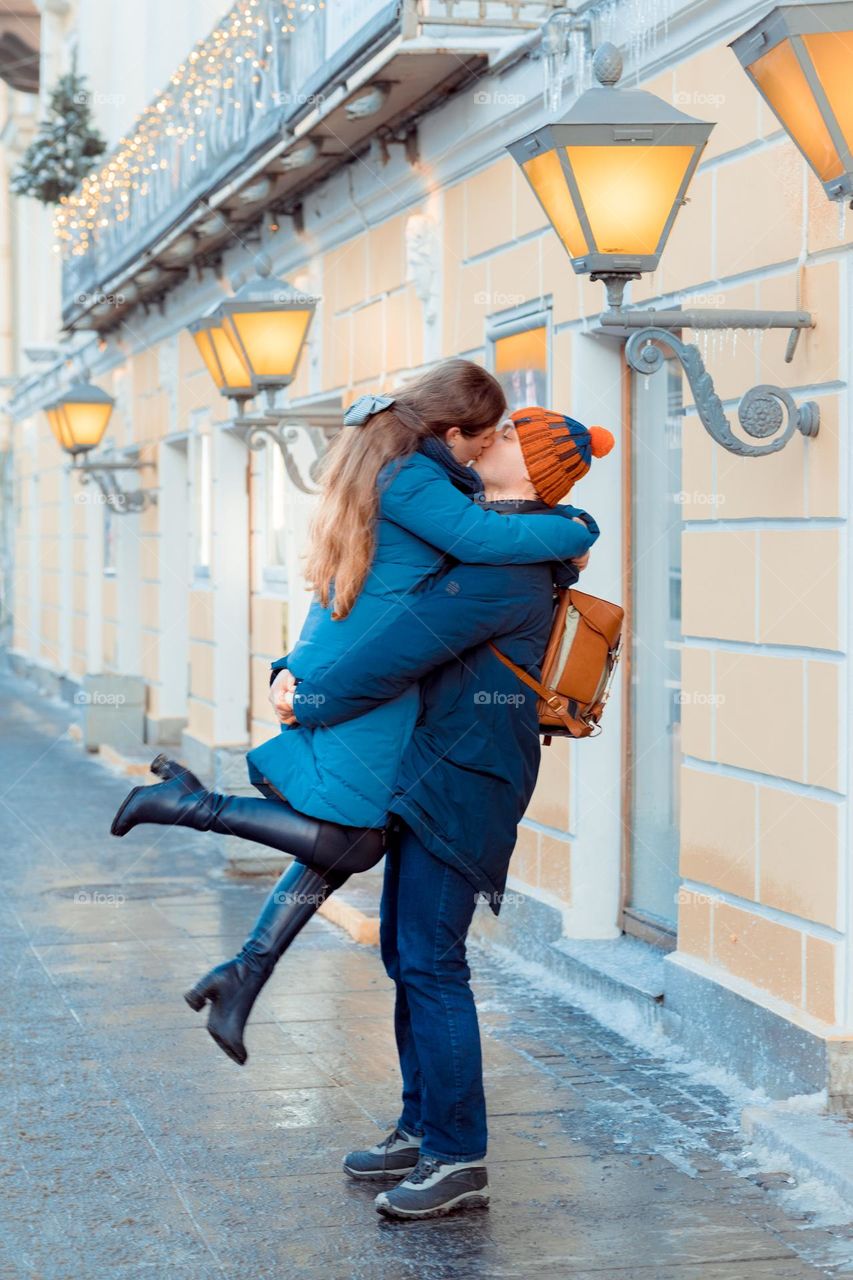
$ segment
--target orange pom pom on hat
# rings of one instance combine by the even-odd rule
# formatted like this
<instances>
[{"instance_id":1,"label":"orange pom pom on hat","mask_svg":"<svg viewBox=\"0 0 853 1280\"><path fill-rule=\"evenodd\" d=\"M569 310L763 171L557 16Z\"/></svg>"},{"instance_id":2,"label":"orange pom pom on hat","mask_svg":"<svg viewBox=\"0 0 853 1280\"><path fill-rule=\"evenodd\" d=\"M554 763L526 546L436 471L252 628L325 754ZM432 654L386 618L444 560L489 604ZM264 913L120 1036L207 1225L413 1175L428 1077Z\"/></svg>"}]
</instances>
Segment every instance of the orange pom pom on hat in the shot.
<instances>
[{"instance_id":1,"label":"orange pom pom on hat","mask_svg":"<svg viewBox=\"0 0 853 1280\"><path fill-rule=\"evenodd\" d=\"M535 405L516 410L509 417L516 429L530 479L542 501L553 506L568 494L574 483L585 475L590 467L592 457L601 457L610 452L615 442L613 434L601 426L588 427L567 416Z\"/></svg>"}]
</instances>

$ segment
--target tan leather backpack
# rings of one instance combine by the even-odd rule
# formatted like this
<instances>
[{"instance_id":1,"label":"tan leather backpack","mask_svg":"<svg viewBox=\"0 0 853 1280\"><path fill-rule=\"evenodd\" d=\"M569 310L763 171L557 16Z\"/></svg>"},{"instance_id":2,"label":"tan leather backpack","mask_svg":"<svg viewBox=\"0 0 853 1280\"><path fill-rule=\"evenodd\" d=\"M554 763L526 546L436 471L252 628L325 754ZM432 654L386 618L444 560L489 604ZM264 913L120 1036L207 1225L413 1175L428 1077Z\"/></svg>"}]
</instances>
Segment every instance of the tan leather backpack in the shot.
<instances>
[{"instance_id":1,"label":"tan leather backpack","mask_svg":"<svg viewBox=\"0 0 853 1280\"><path fill-rule=\"evenodd\" d=\"M541 668L541 680L536 680L491 644L492 651L526 685L539 695L538 705L539 729L547 746L552 736L585 737L599 733L601 716L609 694L616 665L620 656L624 610L619 606L572 588L559 589L552 627Z\"/></svg>"}]
</instances>

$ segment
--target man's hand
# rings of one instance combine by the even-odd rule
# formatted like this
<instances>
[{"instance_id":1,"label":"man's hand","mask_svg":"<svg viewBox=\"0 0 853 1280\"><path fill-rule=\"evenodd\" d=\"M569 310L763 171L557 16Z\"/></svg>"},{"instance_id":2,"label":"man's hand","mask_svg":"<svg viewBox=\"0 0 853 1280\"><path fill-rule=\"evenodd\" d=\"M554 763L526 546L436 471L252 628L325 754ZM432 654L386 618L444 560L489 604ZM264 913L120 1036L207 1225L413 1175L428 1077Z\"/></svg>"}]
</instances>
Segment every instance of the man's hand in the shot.
<instances>
[{"instance_id":1,"label":"man's hand","mask_svg":"<svg viewBox=\"0 0 853 1280\"><path fill-rule=\"evenodd\" d=\"M288 669L284 668L280 670L271 684L268 696L274 712L279 722L290 725L297 722L293 710L293 695L296 685L296 679Z\"/></svg>"}]
</instances>

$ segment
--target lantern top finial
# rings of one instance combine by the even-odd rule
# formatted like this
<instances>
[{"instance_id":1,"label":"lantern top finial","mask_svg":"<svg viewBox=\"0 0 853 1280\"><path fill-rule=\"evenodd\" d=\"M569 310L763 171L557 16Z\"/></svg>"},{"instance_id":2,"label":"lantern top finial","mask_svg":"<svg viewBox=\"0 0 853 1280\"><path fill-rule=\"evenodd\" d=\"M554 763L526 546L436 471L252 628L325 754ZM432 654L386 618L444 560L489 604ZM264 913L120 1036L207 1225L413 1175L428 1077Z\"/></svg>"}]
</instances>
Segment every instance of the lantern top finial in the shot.
<instances>
[{"instance_id":1,"label":"lantern top finial","mask_svg":"<svg viewBox=\"0 0 853 1280\"><path fill-rule=\"evenodd\" d=\"M253 264L258 276L264 279L268 278L272 273L272 261L268 254L260 252L255 256Z\"/></svg>"},{"instance_id":2,"label":"lantern top finial","mask_svg":"<svg viewBox=\"0 0 853 1280\"><path fill-rule=\"evenodd\" d=\"M600 85L607 87L614 87L620 80L623 69L623 60L620 50L611 42L605 42L596 49L592 61L592 71Z\"/></svg>"}]
</instances>

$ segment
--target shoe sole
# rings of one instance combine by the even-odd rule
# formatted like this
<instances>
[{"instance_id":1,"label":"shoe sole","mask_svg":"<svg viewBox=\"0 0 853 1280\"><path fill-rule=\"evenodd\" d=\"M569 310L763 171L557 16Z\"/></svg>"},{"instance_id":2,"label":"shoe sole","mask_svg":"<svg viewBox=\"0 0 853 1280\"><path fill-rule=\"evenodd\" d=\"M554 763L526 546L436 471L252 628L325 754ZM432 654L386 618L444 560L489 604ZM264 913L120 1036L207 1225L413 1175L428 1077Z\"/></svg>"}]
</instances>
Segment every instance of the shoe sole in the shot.
<instances>
[{"instance_id":1,"label":"shoe sole","mask_svg":"<svg viewBox=\"0 0 853 1280\"><path fill-rule=\"evenodd\" d=\"M420 1219L444 1216L460 1210L489 1207L489 1194L487 1190L461 1194L443 1205L434 1208L423 1210L406 1210L390 1204L377 1203L375 1207L378 1213L386 1217L400 1219Z\"/></svg>"},{"instance_id":2,"label":"shoe sole","mask_svg":"<svg viewBox=\"0 0 853 1280\"><path fill-rule=\"evenodd\" d=\"M213 1030L208 1026L208 1033L221 1050L234 1062L239 1066L243 1066L247 1060L248 1054L244 1052L242 1057L226 1042Z\"/></svg>"},{"instance_id":3,"label":"shoe sole","mask_svg":"<svg viewBox=\"0 0 853 1280\"><path fill-rule=\"evenodd\" d=\"M141 787L133 787L118 809L112 821L110 831L111 835L121 838L128 832L117 829L120 824L122 816L126 808L137 794L144 789Z\"/></svg>"},{"instance_id":4,"label":"shoe sole","mask_svg":"<svg viewBox=\"0 0 853 1280\"><path fill-rule=\"evenodd\" d=\"M401 1180L415 1169L416 1164L400 1169L387 1169L368 1171L358 1171L343 1163L343 1170L350 1177L356 1180Z\"/></svg>"}]
</instances>

